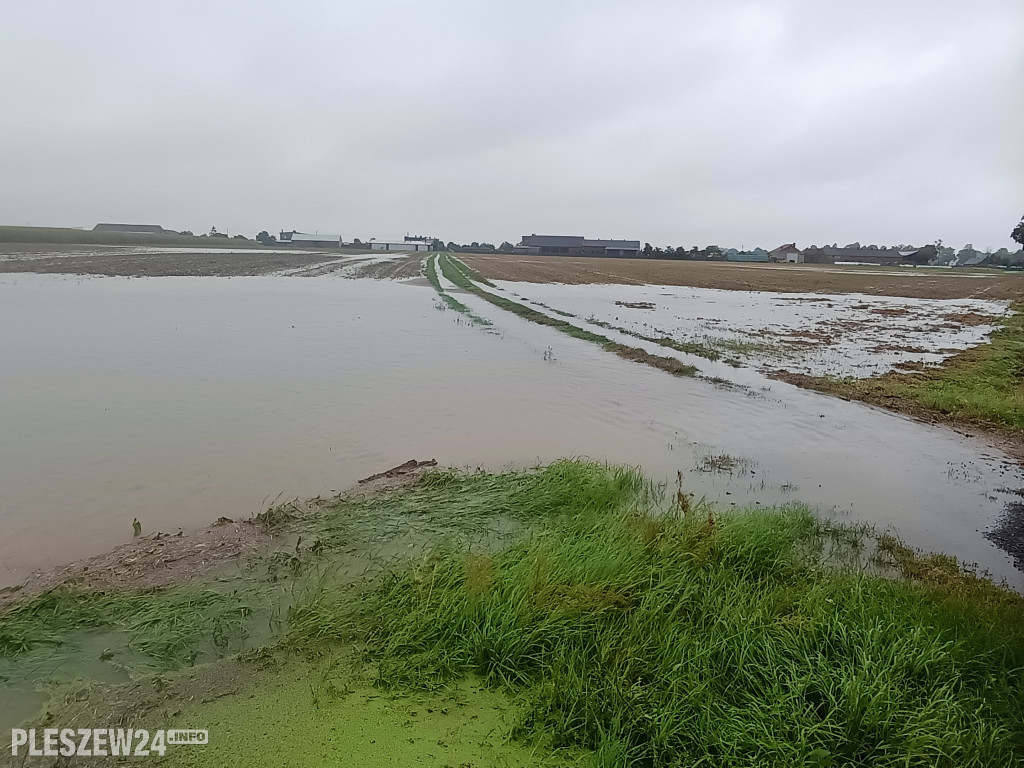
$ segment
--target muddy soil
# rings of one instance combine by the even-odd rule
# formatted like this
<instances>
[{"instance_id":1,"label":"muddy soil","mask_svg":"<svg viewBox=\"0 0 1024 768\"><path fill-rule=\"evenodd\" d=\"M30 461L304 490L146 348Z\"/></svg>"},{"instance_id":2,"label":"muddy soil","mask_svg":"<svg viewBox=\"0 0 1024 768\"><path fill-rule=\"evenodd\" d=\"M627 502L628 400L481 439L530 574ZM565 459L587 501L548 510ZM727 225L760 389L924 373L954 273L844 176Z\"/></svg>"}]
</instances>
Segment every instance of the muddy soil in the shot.
<instances>
[{"instance_id":1,"label":"muddy soil","mask_svg":"<svg viewBox=\"0 0 1024 768\"><path fill-rule=\"evenodd\" d=\"M262 275L310 267L369 252L357 250L284 253L272 250L237 253L212 250L186 249L155 252L135 247L36 244L24 245L2 243L0 247L0 272L21 272L116 276L218 276L222 277ZM381 277L390 277L388 264L375 264L374 269L382 272Z\"/></svg>"},{"instance_id":2,"label":"muddy soil","mask_svg":"<svg viewBox=\"0 0 1024 768\"><path fill-rule=\"evenodd\" d=\"M587 284L648 284L689 286L707 288L784 292L859 293L920 298L960 298L1015 299L1024 293L1024 274L989 270L954 270L816 265L750 264L663 260L556 257L504 254L500 255L460 254L460 258L488 279L548 283Z\"/></svg>"},{"instance_id":3,"label":"muddy soil","mask_svg":"<svg viewBox=\"0 0 1024 768\"><path fill-rule=\"evenodd\" d=\"M288 502L260 516L238 520L221 517L206 528L192 534L159 532L140 536L133 541L93 557L34 574L20 584L0 589L0 616L11 606L64 584L100 590L123 590L162 587L185 583L241 562L245 557L268 548L278 541L275 512L293 519L315 514L325 505L343 498L360 498L414 484L425 470L437 466L437 460L413 460L360 480L358 486L330 499L314 498L309 500Z\"/></svg>"},{"instance_id":4,"label":"muddy soil","mask_svg":"<svg viewBox=\"0 0 1024 768\"><path fill-rule=\"evenodd\" d=\"M244 557L269 543L274 538L268 529L253 520L234 521L222 517L217 523L193 535L156 533L138 538L101 555L33 575L23 583L0 590L0 615L10 605L67 583L99 590L117 590L168 586L188 581L215 571Z\"/></svg>"}]
</instances>

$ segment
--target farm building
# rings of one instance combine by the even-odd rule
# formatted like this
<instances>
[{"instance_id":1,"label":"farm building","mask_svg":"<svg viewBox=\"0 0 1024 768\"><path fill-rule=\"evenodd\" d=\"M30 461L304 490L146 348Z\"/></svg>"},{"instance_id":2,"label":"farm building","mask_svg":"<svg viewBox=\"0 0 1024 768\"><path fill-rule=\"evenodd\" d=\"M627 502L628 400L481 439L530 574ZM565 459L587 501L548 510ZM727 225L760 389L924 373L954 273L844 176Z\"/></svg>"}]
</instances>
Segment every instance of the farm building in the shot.
<instances>
[{"instance_id":1,"label":"farm building","mask_svg":"<svg viewBox=\"0 0 1024 768\"><path fill-rule=\"evenodd\" d=\"M430 243L425 241L416 240L390 241L383 241L371 240L368 244L371 250L395 251L397 252L430 251Z\"/></svg>"},{"instance_id":2,"label":"farm building","mask_svg":"<svg viewBox=\"0 0 1024 768\"><path fill-rule=\"evenodd\" d=\"M738 251L734 249L727 249L725 252L725 260L731 262L763 263L767 263L771 261L769 253L761 249L757 249L754 251Z\"/></svg>"},{"instance_id":3,"label":"farm building","mask_svg":"<svg viewBox=\"0 0 1024 768\"><path fill-rule=\"evenodd\" d=\"M805 263L825 264L848 263L895 266L910 260L898 250L882 248L848 248L828 247L816 248L812 247L803 250Z\"/></svg>"},{"instance_id":4,"label":"farm building","mask_svg":"<svg viewBox=\"0 0 1024 768\"><path fill-rule=\"evenodd\" d=\"M561 255L635 258L640 254L640 241L625 240L586 239L580 236L553 236L532 234L523 236L519 245L515 246L515 252L548 255Z\"/></svg>"},{"instance_id":5,"label":"farm building","mask_svg":"<svg viewBox=\"0 0 1024 768\"><path fill-rule=\"evenodd\" d=\"M283 245L292 245L302 247L325 248L339 248L342 244L342 238L338 235L316 234L311 234L294 231L280 231L279 243Z\"/></svg>"},{"instance_id":6,"label":"farm building","mask_svg":"<svg viewBox=\"0 0 1024 768\"><path fill-rule=\"evenodd\" d=\"M143 235L179 234L171 230L167 230L158 225L123 224L111 223L99 223L93 227L93 232L116 233Z\"/></svg>"},{"instance_id":7,"label":"farm building","mask_svg":"<svg viewBox=\"0 0 1024 768\"><path fill-rule=\"evenodd\" d=\"M804 259L803 253L797 247L795 243L790 243L779 246L768 253L772 261L792 263L803 263Z\"/></svg>"}]
</instances>

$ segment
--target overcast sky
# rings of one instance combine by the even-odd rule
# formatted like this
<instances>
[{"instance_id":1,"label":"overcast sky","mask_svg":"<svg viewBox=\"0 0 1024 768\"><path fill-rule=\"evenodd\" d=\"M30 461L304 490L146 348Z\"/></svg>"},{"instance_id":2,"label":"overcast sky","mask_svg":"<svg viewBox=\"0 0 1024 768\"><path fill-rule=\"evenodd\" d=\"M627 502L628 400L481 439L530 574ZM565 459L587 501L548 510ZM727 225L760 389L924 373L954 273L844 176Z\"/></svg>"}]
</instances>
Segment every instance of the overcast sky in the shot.
<instances>
[{"instance_id":1,"label":"overcast sky","mask_svg":"<svg viewBox=\"0 0 1024 768\"><path fill-rule=\"evenodd\" d=\"M528 233L637 238L659 245L800 245L855 242L1011 246L1009 232L1024 212L1024 8L1022 0L708 0L483 0L278 2L139 2L0 0L0 223L90 227L99 221L159 224L171 228L248 234L285 228L365 238L424 233L458 241L514 241Z\"/></svg>"}]
</instances>

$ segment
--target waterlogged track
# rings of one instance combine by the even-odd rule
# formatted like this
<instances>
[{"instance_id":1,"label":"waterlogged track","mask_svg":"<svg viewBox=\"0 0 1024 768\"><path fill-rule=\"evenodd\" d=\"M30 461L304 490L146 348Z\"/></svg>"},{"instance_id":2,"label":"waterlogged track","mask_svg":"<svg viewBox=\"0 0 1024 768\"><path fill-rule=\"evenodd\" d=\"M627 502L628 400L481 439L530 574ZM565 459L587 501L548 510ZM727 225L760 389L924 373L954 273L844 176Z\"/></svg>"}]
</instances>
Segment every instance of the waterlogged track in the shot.
<instances>
[{"instance_id":1,"label":"waterlogged track","mask_svg":"<svg viewBox=\"0 0 1024 768\"><path fill-rule=\"evenodd\" d=\"M0 278L0 325L20 331L0 337L0 389L20 408L0 410L0 525L0 558L6 583L15 583L29 571L94 554L131 538L131 519L139 517L145 533L202 527L220 516L247 517L277 498L325 496L414 456L447 464L497 467L581 455L642 467L653 478L673 483L681 476L684 491L724 506L803 500L828 515L894 527L914 545L975 561L1017 586L1024 582L1007 555L984 538L1024 482L1018 469L979 443L883 412L763 380L737 386L676 376L608 354L601 346L505 312L439 277L439 284L470 312L494 324L485 328L439 301L429 283L268 277L225 280L194 278L131 280L9 274Z\"/></svg>"}]
</instances>

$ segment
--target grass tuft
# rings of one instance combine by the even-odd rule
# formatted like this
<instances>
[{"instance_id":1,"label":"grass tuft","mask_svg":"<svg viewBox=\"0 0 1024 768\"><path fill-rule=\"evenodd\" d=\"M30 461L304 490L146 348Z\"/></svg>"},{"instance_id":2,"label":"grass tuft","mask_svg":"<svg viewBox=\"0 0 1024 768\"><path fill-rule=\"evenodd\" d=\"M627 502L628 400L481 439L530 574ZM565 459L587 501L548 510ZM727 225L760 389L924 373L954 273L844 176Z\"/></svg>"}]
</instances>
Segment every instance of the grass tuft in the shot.
<instances>
[{"instance_id":1,"label":"grass tuft","mask_svg":"<svg viewBox=\"0 0 1024 768\"><path fill-rule=\"evenodd\" d=\"M466 488L471 500L484 484L493 483L495 508L542 522L497 551L440 550L390 574L371 592L333 618L358 628L383 684L432 688L472 674L522 695L527 704L519 735L594 750L604 765L759 765L984 766L1017 764L1024 754L1024 600L994 586L965 595L949 582L906 567L893 579L837 566L826 558L832 544L855 532L821 523L799 506L726 515L652 516L636 494L644 486L639 475L574 461L535 473L498 475L435 473L425 482L430 493Z\"/></svg>"}]
</instances>

